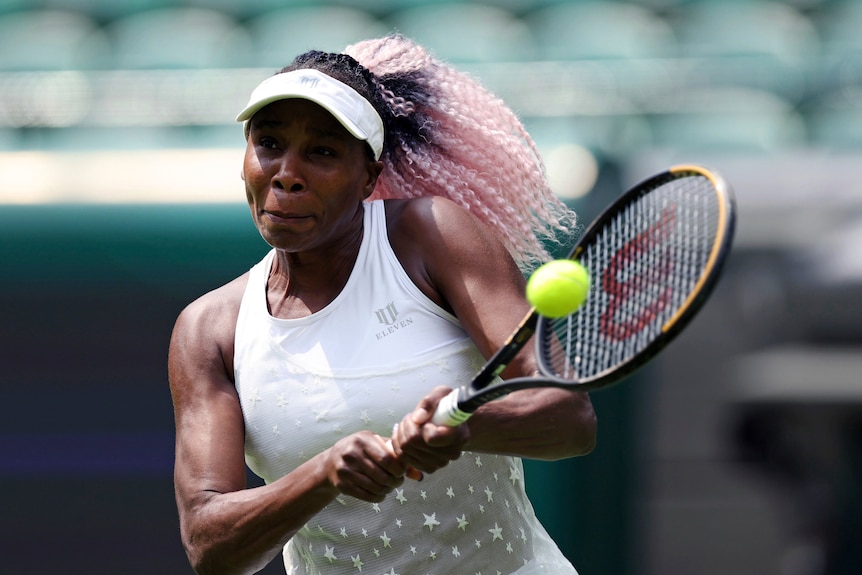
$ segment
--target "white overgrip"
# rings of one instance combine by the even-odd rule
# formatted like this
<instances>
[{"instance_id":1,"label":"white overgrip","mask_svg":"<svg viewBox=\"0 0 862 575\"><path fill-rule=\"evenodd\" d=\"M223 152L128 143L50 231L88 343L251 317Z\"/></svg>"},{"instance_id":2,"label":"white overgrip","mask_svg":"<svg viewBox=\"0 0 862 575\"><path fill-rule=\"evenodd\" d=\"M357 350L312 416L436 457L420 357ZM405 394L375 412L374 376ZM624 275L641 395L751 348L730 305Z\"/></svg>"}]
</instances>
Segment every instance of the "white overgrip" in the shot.
<instances>
[{"instance_id":1,"label":"white overgrip","mask_svg":"<svg viewBox=\"0 0 862 575\"><path fill-rule=\"evenodd\" d=\"M431 422L437 425L445 425L451 427L456 426L466 421L473 414L462 411L458 407L459 389L455 389L440 401L432 418Z\"/></svg>"}]
</instances>

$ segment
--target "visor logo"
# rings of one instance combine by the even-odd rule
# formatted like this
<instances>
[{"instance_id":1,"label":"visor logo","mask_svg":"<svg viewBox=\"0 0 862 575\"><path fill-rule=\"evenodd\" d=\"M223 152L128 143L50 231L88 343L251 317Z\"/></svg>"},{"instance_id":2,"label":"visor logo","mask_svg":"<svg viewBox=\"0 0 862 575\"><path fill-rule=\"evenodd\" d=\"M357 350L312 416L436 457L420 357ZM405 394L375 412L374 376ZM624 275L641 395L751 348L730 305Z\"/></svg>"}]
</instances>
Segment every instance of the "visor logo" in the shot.
<instances>
[{"instance_id":1,"label":"visor logo","mask_svg":"<svg viewBox=\"0 0 862 575\"><path fill-rule=\"evenodd\" d=\"M300 84L304 86L308 86L313 89L316 89L320 79L314 77L308 76L301 76L300 79Z\"/></svg>"}]
</instances>

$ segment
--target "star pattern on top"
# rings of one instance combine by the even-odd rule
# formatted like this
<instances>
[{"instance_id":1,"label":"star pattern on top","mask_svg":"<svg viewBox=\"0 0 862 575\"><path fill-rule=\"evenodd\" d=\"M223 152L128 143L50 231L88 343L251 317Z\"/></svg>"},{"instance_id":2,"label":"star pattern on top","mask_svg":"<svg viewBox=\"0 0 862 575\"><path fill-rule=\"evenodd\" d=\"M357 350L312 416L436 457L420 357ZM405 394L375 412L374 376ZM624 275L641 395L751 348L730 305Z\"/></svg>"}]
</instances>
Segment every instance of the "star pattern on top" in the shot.
<instances>
[{"instance_id":1,"label":"star pattern on top","mask_svg":"<svg viewBox=\"0 0 862 575\"><path fill-rule=\"evenodd\" d=\"M429 515L423 513L425 519L424 526L427 526L429 528L429 532L432 531L434 527L440 525L440 522L436 518L436 512Z\"/></svg>"},{"instance_id":2,"label":"star pattern on top","mask_svg":"<svg viewBox=\"0 0 862 575\"><path fill-rule=\"evenodd\" d=\"M244 417L246 436L246 460L253 471L271 484L332 446L337 440L360 431L370 431L385 438L391 435L392 426L413 410L419 400L437 385L463 386L485 361L458 324L441 316L438 309L428 309L427 302L410 302L414 295L397 288L391 296L384 291L393 281L377 282L366 291L363 266L355 295L347 292L338 302L359 315L345 327L342 314L330 314L300 322L275 322L268 316L263 296L252 307L244 306L237 324L235 383ZM528 561L546 559L533 553L545 539L526 497L519 459L469 451L447 467L425 477L421 484L407 480L378 504L340 495L293 536L283 552L288 575L509 575ZM394 299L400 319L417 320L411 327L382 341L374 337L380 330L374 310ZM264 293L268 267L257 276L258 293ZM400 337L405 335L403 351L394 351ZM358 318L367 313L368 325Z\"/></svg>"},{"instance_id":3,"label":"star pattern on top","mask_svg":"<svg viewBox=\"0 0 862 575\"><path fill-rule=\"evenodd\" d=\"M506 522L494 521L501 512L509 513L511 491L518 492L523 482L520 463L508 457L466 452L458 462L465 472L453 473L447 481L427 481L420 485L408 482L397 488L382 502L364 503L341 494L331 503L333 509L347 509L346 519L357 505L365 506L365 520L351 529L346 523L311 523L295 536L296 541L304 540L303 561L321 573L351 573L388 575L402 570L406 556L438 566L427 571L430 575L457 572L455 565L476 553L501 547L491 555L497 560L501 554L516 555L528 548L527 531L520 523L512 524L513 514ZM399 412L396 408L381 403L377 396L374 403L361 406L354 411L346 410L333 408L331 402L298 401L283 391L271 392L265 387L255 387L245 402L257 413L269 412L272 417L268 429L270 436L282 446L291 444L304 447L293 452L295 461L306 461L315 451L306 451L307 443L296 440L286 429L307 430L315 429L317 433L353 433L359 421L361 428L372 427L375 421L385 422ZM390 386L390 393L401 393L400 382ZM311 394L316 393L313 379L304 388ZM508 541L506 536L508 527L510 532L517 535ZM523 515L521 503L516 501L519 516ZM442 545L438 537L447 537L448 543ZM289 456L290 450L282 447L284 453Z\"/></svg>"}]
</instances>

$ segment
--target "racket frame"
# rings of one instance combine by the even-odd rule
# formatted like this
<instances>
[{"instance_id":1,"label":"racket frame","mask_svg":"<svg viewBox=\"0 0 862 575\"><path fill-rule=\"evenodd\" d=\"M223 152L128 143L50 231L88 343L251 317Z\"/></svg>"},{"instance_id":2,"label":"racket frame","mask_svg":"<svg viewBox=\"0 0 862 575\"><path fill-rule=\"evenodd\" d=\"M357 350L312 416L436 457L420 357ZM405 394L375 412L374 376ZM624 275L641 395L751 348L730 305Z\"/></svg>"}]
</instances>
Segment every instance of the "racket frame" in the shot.
<instances>
[{"instance_id":1,"label":"racket frame","mask_svg":"<svg viewBox=\"0 0 862 575\"><path fill-rule=\"evenodd\" d=\"M472 381L454 390L440 402L432 422L443 425L456 425L465 421L482 405L521 389L544 387L561 387L587 392L610 386L624 379L655 357L691 320L711 294L720 276L723 265L731 248L735 227L735 199L731 187L718 173L698 164L680 164L646 178L621 195L594 219L568 255L568 259L578 260L592 238L602 231L604 223L635 198L648 193L667 182L689 173L707 178L720 197L717 219L717 235L704 268L691 292L675 313L662 325L660 335L626 362L614 366L586 380L563 379L550 374L539 339L535 341L537 359L541 373L534 376L515 378L494 383L499 375L536 332L541 333L552 319L541 316L534 308L530 310L504 344L485 364Z\"/></svg>"}]
</instances>

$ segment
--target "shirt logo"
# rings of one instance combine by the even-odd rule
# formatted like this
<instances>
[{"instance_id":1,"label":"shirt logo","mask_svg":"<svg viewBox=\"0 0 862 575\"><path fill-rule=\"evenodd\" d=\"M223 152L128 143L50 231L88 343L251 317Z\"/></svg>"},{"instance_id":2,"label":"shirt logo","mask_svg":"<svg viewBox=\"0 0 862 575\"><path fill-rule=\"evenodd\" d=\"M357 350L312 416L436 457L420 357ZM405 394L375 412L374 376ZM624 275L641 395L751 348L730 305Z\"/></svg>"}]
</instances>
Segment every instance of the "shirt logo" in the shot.
<instances>
[{"instance_id":1,"label":"shirt logo","mask_svg":"<svg viewBox=\"0 0 862 575\"><path fill-rule=\"evenodd\" d=\"M400 318L400 314L395 306L394 302L390 302L389 304L382 308L375 310L375 314L379 324L387 326L375 334L376 340L381 340L395 333L399 330L407 327L413 324L413 317Z\"/></svg>"},{"instance_id":2,"label":"shirt logo","mask_svg":"<svg viewBox=\"0 0 862 575\"><path fill-rule=\"evenodd\" d=\"M375 311L379 323L386 325L390 325L394 324L398 316L398 312L395 307L394 302L390 302L386 307L379 309Z\"/></svg>"}]
</instances>

